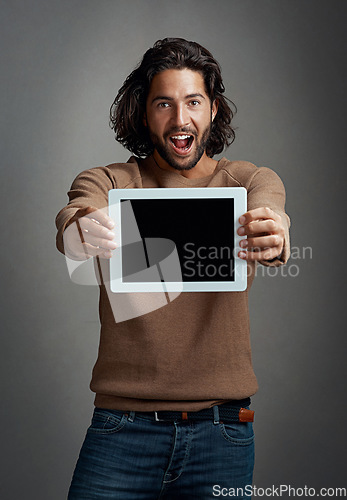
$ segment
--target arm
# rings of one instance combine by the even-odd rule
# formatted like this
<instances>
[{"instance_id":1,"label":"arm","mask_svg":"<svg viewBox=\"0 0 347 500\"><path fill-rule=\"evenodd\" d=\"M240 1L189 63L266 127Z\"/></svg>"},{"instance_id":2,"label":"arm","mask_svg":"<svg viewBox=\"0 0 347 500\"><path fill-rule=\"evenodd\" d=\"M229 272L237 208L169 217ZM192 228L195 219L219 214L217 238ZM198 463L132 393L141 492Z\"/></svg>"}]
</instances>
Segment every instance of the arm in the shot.
<instances>
[{"instance_id":1,"label":"arm","mask_svg":"<svg viewBox=\"0 0 347 500\"><path fill-rule=\"evenodd\" d=\"M239 221L242 226L238 230L238 234L248 238L241 241L240 245L242 249L239 253L239 257L249 261L258 261L262 264L268 266L277 266L286 263L290 255L289 236L290 219L285 212L285 190L282 181L276 173L268 168L262 167L256 171L251 180L248 190L248 211L240 217Z\"/></svg>"},{"instance_id":2,"label":"arm","mask_svg":"<svg viewBox=\"0 0 347 500\"><path fill-rule=\"evenodd\" d=\"M92 256L98 255L104 258L110 258L112 254L111 250L117 247L113 240L115 236L111 230L115 225L107 214L108 198L108 191L114 187L107 169L102 166L82 172L75 179L68 194L70 203L58 213L56 218L57 234L57 249L74 260L84 260Z\"/></svg>"}]
</instances>

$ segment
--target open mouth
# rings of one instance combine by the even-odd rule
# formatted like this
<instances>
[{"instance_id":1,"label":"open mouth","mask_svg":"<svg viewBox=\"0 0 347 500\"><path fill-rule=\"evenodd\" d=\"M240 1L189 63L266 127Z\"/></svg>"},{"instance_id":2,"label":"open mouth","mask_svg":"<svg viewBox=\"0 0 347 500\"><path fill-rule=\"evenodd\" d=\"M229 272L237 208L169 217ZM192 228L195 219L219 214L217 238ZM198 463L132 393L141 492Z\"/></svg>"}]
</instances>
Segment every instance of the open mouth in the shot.
<instances>
[{"instance_id":1,"label":"open mouth","mask_svg":"<svg viewBox=\"0 0 347 500\"><path fill-rule=\"evenodd\" d=\"M181 155L185 155L189 153L192 147L192 145L194 140L194 136L185 134L180 134L178 135L170 136L170 142L175 152Z\"/></svg>"}]
</instances>

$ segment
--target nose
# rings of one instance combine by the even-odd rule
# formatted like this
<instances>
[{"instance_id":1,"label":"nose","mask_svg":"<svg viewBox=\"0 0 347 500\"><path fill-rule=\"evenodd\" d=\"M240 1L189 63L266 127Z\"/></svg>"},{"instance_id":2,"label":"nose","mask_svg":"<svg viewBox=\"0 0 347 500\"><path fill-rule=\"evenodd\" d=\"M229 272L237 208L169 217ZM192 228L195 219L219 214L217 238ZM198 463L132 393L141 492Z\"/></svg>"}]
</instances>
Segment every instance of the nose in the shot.
<instances>
[{"instance_id":1,"label":"nose","mask_svg":"<svg viewBox=\"0 0 347 500\"><path fill-rule=\"evenodd\" d=\"M178 127L182 127L186 126L190 124L190 117L189 112L186 106L182 103L183 104L178 104L175 108L173 116L173 120L176 126Z\"/></svg>"}]
</instances>

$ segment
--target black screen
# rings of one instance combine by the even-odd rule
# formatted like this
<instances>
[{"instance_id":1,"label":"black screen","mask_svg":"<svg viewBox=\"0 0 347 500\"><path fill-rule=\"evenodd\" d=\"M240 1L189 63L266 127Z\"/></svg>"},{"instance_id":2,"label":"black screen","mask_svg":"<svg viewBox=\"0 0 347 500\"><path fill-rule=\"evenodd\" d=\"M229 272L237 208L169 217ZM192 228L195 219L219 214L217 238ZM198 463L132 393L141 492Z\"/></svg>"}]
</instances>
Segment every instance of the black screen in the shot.
<instances>
[{"instance_id":1,"label":"black screen","mask_svg":"<svg viewBox=\"0 0 347 500\"><path fill-rule=\"evenodd\" d=\"M122 267L123 281L128 282L133 281L131 275L142 269L145 255L148 268L150 260L146 240L152 238L162 238L173 241L178 253L183 282L212 281L234 281L234 200L229 198L205 199L182 199L125 200L121 202L130 201L142 241L125 246L122 251ZM127 223L121 210L122 241L126 240ZM181 281L181 278L177 279L173 278L169 281ZM161 259L166 256L162 254Z\"/></svg>"}]
</instances>

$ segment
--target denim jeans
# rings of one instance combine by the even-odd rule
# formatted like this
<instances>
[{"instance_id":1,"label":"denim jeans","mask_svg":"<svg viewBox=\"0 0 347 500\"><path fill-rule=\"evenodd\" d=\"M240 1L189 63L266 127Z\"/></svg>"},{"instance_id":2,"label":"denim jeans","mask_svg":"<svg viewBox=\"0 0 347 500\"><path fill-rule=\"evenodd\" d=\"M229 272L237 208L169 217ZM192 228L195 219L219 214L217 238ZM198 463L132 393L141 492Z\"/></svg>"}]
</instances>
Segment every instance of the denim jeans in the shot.
<instances>
[{"instance_id":1,"label":"denim jeans","mask_svg":"<svg viewBox=\"0 0 347 500\"><path fill-rule=\"evenodd\" d=\"M254 443L253 424L249 422L223 423L215 419L200 421L158 422L146 415L132 412L128 415L121 411L95 408L91 424L87 432L74 473L67 500L89 500L93 499L114 500L172 500L197 499L201 500L226 496L231 497L230 491L236 499L250 498L250 486L252 482L254 459Z\"/></svg>"}]
</instances>

